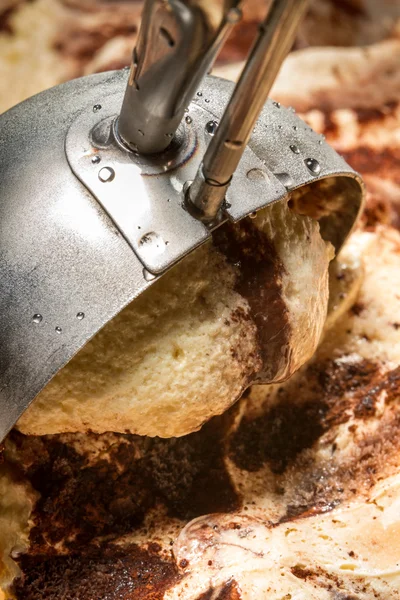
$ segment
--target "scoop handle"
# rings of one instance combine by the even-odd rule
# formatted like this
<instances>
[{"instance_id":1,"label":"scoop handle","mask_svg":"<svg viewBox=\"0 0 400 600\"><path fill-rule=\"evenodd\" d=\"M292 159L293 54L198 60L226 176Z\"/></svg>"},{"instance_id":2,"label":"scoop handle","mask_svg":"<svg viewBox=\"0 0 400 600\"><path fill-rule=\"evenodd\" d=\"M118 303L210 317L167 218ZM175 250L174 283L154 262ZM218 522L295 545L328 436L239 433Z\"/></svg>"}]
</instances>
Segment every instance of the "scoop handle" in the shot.
<instances>
[{"instance_id":1,"label":"scoop handle","mask_svg":"<svg viewBox=\"0 0 400 600\"><path fill-rule=\"evenodd\" d=\"M240 0L218 0L212 4L199 0L147 0L145 4L137 44L133 52L130 75L118 123L119 134L124 142L133 150L142 154L150 154L162 152L170 143L182 119L186 109L232 27L241 19Z\"/></svg>"},{"instance_id":2,"label":"scoop handle","mask_svg":"<svg viewBox=\"0 0 400 600\"><path fill-rule=\"evenodd\" d=\"M227 188L236 169L251 135L257 119L265 103L282 63L294 42L297 28L309 4L309 0L274 0L266 18L260 28L260 32L242 72L234 91L214 136L209 145L195 179L188 192L187 199L189 205L198 217L205 221L214 221L223 203Z\"/></svg>"}]
</instances>

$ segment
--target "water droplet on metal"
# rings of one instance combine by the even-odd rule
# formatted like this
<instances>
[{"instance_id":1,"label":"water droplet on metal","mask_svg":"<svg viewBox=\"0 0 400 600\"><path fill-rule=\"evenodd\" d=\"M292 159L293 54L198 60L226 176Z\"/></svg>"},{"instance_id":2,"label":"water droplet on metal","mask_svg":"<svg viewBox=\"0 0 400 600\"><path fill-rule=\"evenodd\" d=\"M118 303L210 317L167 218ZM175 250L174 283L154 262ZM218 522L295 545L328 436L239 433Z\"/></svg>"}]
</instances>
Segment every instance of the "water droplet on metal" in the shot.
<instances>
[{"instance_id":1,"label":"water droplet on metal","mask_svg":"<svg viewBox=\"0 0 400 600\"><path fill-rule=\"evenodd\" d=\"M257 213L256 212L252 212L249 216L251 219L255 219L257 217Z\"/></svg>"},{"instance_id":2,"label":"water droplet on metal","mask_svg":"<svg viewBox=\"0 0 400 600\"><path fill-rule=\"evenodd\" d=\"M202 97L203 95L204 94L200 91L198 91L197 94L198 97Z\"/></svg>"},{"instance_id":3,"label":"water droplet on metal","mask_svg":"<svg viewBox=\"0 0 400 600\"><path fill-rule=\"evenodd\" d=\"M300 154L300 152L299 148L295 145L290 145L290 147L291 151L295 154Z\"/></svg>"},{"instance_id":4,"label":"water droplet on metal","mask_svg":"<svg viewBox=\"0 0 400 600\"><path fill-rule=\"evenodd\" d=\"M166 244L162 237L158 233L154 232L148 232L141 237L139 241L140 250L147 259L151 259L163 253L166 248Z\"/></svg>"},{"instance_id":5,"label":"water droplet on metal","mask_svg":"<svg viewBox=\"0 0 400 600\"><path fill-rule=\"evenodd\" d=\"M282 129L282 125L278 125L278 129L281 130Z\"/></svg>"},{"instance_id":6,"label":"water droplet on metal","mask_svg":"<svg viewBox=\"0 0 400 600\"><path fill-rule=\"evenodd\" d=\"M102 107L101 104L95 104L93 107L93 112L95 113L101 110Z\"/></svg>"},{"instance_id":7,"label":"water droplet on metal","mask_svg":"<svg viewBox=\"0 0 400 600\"><path fill-rule=\"evenodd\" d=\"M282 105L278 102L274 101L273 104L275 107L280 108L281 106Z\"/></svg>"},{"instance_id":8,"label":"water droplet on metal","mask_svg":"<svg viewBox=\"0 0 400 600\"><path fill-rule=\"evenodd\" d=\"M185 120L187 124L191 124L193 120L191 116L187 115L189 116L186 116Z\"/></svg>"},{"instance_id":9,"label":"water droplet on metal","mask_svg":"<svg viewBox=\"0 0 400 600\"><path fill-rule=\"evenodd\" d=\"M259 181L269 179L268 175L266 172L259 168L252 168L254 169L250 169L247 173L247 178L251 181Z\"/></svg>"},{"instance_id":10,"label":"water droplet on metal","mask_svg":"<svg viewBox=\"0 0 400 600\"><path fill-rule=\"evenodd\" d=\"M93 164L97 164L101 162L101 157L97 155L92 157L91 161Z\"/></svg>"},{"instance_id":11,"label":"water droplet on metal","mask_svg":"<svg viewBox=\"0 0 400 600\"><path fill-rule=\"evenodd\" d=\"M115 171L110 167L103 167L99 172L98 176L101 182L109 182L113 180L115 176Z\"/></svg>"},{"instance_id":12,"label":"water droplet on metal","mask_svg":"<svg viewBox=\"0 0 400 600\"><path fill-rule=\"evenodd\" d=\"M214 135L217 129L218 125L217 121L213 120L211 121L210 121L206 124L205 129L208 134L212 136Z\"/></svg>"},{"instance_id":13,"label":"water droplet on metal","mask_svg":"<svg viewBox=\"0 0 400 600\"><path fill-rule=\"evenodd\" d=\"M288 189L293 188L294 184L293 180L289 174L285 172L281 173L275 173L275 175L284 186L284 187Z\"/></svg>"},{"instance_id":14,"label":"water droplet on metal","mask_svg":"<svg viewBox=\"0 0 400 600\"><path fill-rule=\"evenodd\" d=\"M148 271L144 267L143 271L143 275L146 281L151 281L155 279L156 277L157 276L153 274Z\"/></svg>"},{"instance_id":15,"label":"water droplet on metal","mask_svg":"<svg viewBox=\"0 0 400 600\"><path fill-rule=\"evenodd\" d=\"M85 313L83 312L78 312L76 316L77 319L79 320L83 320L85 317Z\"/></svg>"},{"instance_id":16,"label":"water droplet on metal","mask_svg":"<svg viewBox=\"0 0 400 600\"><path fill-rule=\"evenodd\" d=\"M298 126L294 125L296 126L293 126L293 130L297 131L298 130Z\"/></svg>"},{"instance_id":17,"label":"water droplet on metal","mask_svg":"<svg viewBox=\"0 0 400 600\"><path fill-rule=\"evenodd\" d=\"M43 318L44 317L40 314L34 314L32 320L35 324L38 324L42 322Z\"/></svg>"},{"instance_id":18,"label":"water droplet on metal","mask_svg":"<svg viewBox=\"0 0 400 600\"><path fill-rule=\"evenodd\" d=\"M319 145L322 145L323 144L323 140L319 140L318 144L319 142Z\"/></svg>"},{"instance_id":19,"label":"water droplet on metal","mask_svg":"<svg viewBox=\"0 0 400 600\"><path fill-rule=\"evenodd\" d=\"M210 99L205 99L205 103L210 103Z\"/></svg>"},{"instance_id":20,"label":"water droplet on metal","mask_svg":"<svg viewBox=\"0 0 400 600\"><path fill-rule=\"evenodd\" d=\"M316 159L311 158L307 158L304 162L307 167L312 174L318 175L321 171L321 167L319 163Z\"/></svg>"},{"instance_id":21,"label":"water droplet on metal","mask_svg":"<svg viewBox=\"0 0 400 600\"><path fill-rule=\"evenodd\" d=\"M62 332L62 328L58 326L56 328L55 326L55 331L59 334L63 333Z\"/></svg>"},{"instance_id":22,"label":"water droplet on metal","mask_svg":"<svg viewBox=\"0 0 400 600\"><path fill-rule=\"evenodd\" d=\"M144 136L145 135L143 131L139 129L138 130L139 135Z\"/></svg>"}]
</instances>

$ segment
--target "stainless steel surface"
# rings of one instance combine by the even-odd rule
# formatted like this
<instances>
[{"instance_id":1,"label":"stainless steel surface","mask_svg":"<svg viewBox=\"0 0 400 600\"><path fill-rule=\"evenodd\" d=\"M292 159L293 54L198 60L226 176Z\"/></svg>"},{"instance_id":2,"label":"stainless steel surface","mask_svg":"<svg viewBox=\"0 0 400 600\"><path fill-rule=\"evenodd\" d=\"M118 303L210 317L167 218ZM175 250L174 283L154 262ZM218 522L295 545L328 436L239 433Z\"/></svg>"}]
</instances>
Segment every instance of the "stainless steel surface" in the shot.
<instances>
[{"instance_id":1,"label":"stainless steel surface","mask_svg":"<svg viewBox=\"0 0 400 600\"><path fill-rule=\"evenodd\" d=\"M241 13L238 7L240 0L218 0L211 3L198 0L146 0L137 45L133 52L131 71L123 103L118 126L121 137L130 148L142 154L149 154L161 152L169 145L198 86L213 62L217 53L230 30L241 19Z\"/></svg>"},{"instance_id":2,"label":"stainless steel surface","mask_svg":"<svg viewBox=\"0 0 400 600\"><path fill-rule=\"evenodd\" d=\"M120 100L120 93L108 96L102 103L101 120L97 128L106 134L106 143L96 139L96 135L90 135L99 118L99 114L93 114L91 105L87 107L75 121L69 130L66 141L67 158L74 172L99 201L126 239L146 269L155 274L162 272L209 237L209 231L203 224L181 208L182 189L186 179L193 176L193 153L199 153L198 132L212 116L206 110L195 106L191 107L181 131L177 145L161 155L147 158L121 149L114 133ZM110 169L114 176L104 182L100 175L104 169Z\"/></svg>"},{"instance_id":3,"label":"stainless steel surface","mask_svg":"<svg viewBox=\"0 0 400 600\"><path fill-rule=\"evenodd\" d=\"M284 59L294 42L297 27L306 10L309 0L274 0L255 43L214 137L208 148L198 174L188 192L188 202L192 204L200 218L206 221L214 221L223 203L229 183L235 171L250 137L256 121L268 96L273 83Z\"/></svg>"},{"instance_id":4,"label":"stainless steel surface","mask_svg":"<svg viewBox=\"0 0 400 600\"><path fill-rule=\"evenodd\" d=\"M0 339L0 440L4 437L33 399L47 383L98 330L125 306L157 280L146 268L148 257L130 241L127 228L132 217L138 223L137 213L146 220L146 230L158 232L158 227L171 227L171 231L181 230L182 236L175 239L180 249L175 249L163 266L169 268L180 252L182 259L188 250L185 227L198 226L202 244L212 233L183 210L184 182L193 179L211 137L209 123L220 119L233 88L231 83L208 76L189 109L190 123L181 124L187 140L182 146L182 154L163 163L139 158L122 151L124 158L116 159L117 148L110 141L110 117L117 116L129 72L121 71L82 78L39 94L0 116L0 162L2 184L0 192L0 313L3 319ZM336 178L349 199L341 214L346 216L346 226L326 228L327 235L337 235L336 245L340 245L351 227L362 200L362 185L359 178L345 162L291 111L267 101L227 193L228 203L223 217L235 221L273 202L288 199L290 190L327 178ZM76 144L76 156L71 161L79 172L75 175L68 164L66 153ZM320 172L316 175L305 165L309 157L319 162ZM123 210L115 215L111 204L104 210L105 203L119 202L122 194ZM152 210L164 200L169 209L158 213ZM120 184L120 167L126 178L124 185ZM292 144L299 148L298 155L289 148ZM146 214L141 203L147 206L151 214ZM70 137L75 127L76 139ZM163 196L167 188L171 195Z\"/></svg>"}]
</instances>

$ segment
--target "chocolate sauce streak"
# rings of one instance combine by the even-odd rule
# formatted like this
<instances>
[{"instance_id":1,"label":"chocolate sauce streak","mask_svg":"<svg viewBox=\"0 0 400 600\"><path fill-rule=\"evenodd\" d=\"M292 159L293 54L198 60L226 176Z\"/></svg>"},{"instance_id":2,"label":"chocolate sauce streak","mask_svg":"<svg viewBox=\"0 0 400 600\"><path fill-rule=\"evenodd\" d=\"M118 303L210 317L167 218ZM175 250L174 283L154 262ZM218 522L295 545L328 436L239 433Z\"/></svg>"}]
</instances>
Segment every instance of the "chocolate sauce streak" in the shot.
<instances>
[{"instance_id":1,"label":"chocolate sauce streak","mask_svg":"<svg viewBox=\"0 0 400 600\"><path fill-rule=\"evenodd\" d=\"M196 600L241 600L242 596L241 597L240 591L238 585L235 580L230 580L222 588L214 589L216 588L211 588L206 592L200 595Z\"/></svg>"},{"instance_id":2,"label":"chocolate sauce streak","mask_svg":"<svg viewBox=\"0 0 400 600\"><path fill-rule=\"evenodd\" d=\"M226 256L228 261L239 268L240 275L235 288L249 303L252 319L257 327L259 355L262 361L262 369L253 375L256 381L268 383L273 380L280 380L285 378L290 359L289 352L290 327L287 307L283 299L282 290L282 277L284 273L284 267L274 247L263 232L258 229L251 219L244 219L238 225L227 224L215 231L213 235L214 246Z\"/></svg>"},{"instance_id":3,"label":"chocolate sauce streak","mask_svg":"<svg viewBox=\"0 0 400 600\"><path fill-rule=\"evenodd\" d=\"M113 435L113 445L107 449L108 458L97 457L94 462L89 460L89 455L78 453L73 445L60 440L60 436L25 436L15 431L10 435L18 449L19 463L24 469L24 475L41 496L33 513L33 525L30 536L31 552L40 553L60 542L73 551L82 548L104 536L109 536L111 540L133 531L141 525L147 512L154 506L164 506L170 516L186 520L209 513L233 511L239 506L239 499L223 461L226 418L212 420L201 431L181 438L153 439L121 434ZM102 436L90 433L84 436L95 442Z\"/></svg>"},{"instance_id":4,"label":"chocolate sauce streak","mask_svg":"<svg viewBox=\"0 0 400 600\"><path fill-rule=\"evenodd\" d=\"M111 434L111 445L93 459L89 450L83 454L74 447L79 436L25 436L15 431L9 436L17 448L21 473L41 495L33 512L29 553L20 557L19 562L23 575L15 584L16 600L50 600L62 598L66 600L122 600L161 600L165 590L177 581L177 568L171 556L160 555L161 547L154 543L143 548L133 544L121 547L114 543L121 535L132 533L140 526L149 510L156 506L170 515L185 520L213 512L228 512L239 508L239 499L223 461L226 430L230 422L229 413L206 424L202 431L177 439L153 439L121 434ZM89 446L101 441L102 436L91 433L81 436ZM54 548L61 543L62 550Z\"/></svg>"},{"instance_id":5,"label":"chocolate sauce streak","mask_svg":"<svg viewBox=\"0 0 400 600\"><path fill-rule=\"evenodd\" d=\"M244 418L230 441L230 455L235 464L243 470L255 472L266 466L275 477L275 493L286 497L280 501L288 508L279 522L329 511L346 499L350 499L362 489L369 490L379 478L393 474L397 469L400 441L396 432L400 423L400 414L396 409L400 394L400 368L383 374L378 364L365 360L354 364L327 361L311 364L302 377L279 390L276 402L257 418ZM376 429L358 437L350 454L336 453L336 442L337 426L352 422L349 426L349 436L356 436L358 427L376 416L376 404L384 392L388 409L379 418ZM318 459L317 445L323 435L324 439L323 448L331 448L331 458Z\"/></svg>"},{"instance_id":6,"label":"chocolate sauce streak","mask_svg":"<svg viewBox=\"0 0 400 600\"><path fill-rule=\"evenodd\" d=\"M342 152L343 157L352 167L363 175L373 175L378 176L383 179L388 179L399 185L400 183L400 175L398 167L400 159L400 149L396 147L390 148L385 148L378 151L366 146L363 146Z\"/></svg>"},{"instance_id":7,"label":"chocolate sauce streak","mask_svg":"<svg viewBox=\"0 0 400 600\"><path fill-rule=\"evenodd\" d=\"M14 32L11 22L11 18L12 16L15 12L15 7L8 9L1 13L0 14L0 32L1 32L12 35Z\"/></svg>"},{"instance_id":8,"label":"chocolate sauce streak","mask_svg":"<svg viewBox=\"0 0 400 600\"><path fill-rule=\"evenodd\" d=\"M114 545L88 546L86 553L73 553L66 555L26 555L21 558L20 565L24 574L14 585L14 592L17 600L39 600L43 597L47 600L163 600L165 591L180 580L176 566L171 558L162 558L150 550L144 550L133 544L122 548Z\"/></svg>"},{"instance_id":9,"label":"chocolate sauce streak","mask_svg":"<svg viewBox=\"0 0 400 600\"><path fill-rule=\"evenodd\" d=\"M6 463L30 482L41 495L34 510L29 552L18 559L23 575L15 584L16 600L88 600L94 598L101 600L161 600L165 592L179 580L176 566L169 552L157 544L120 546L115 543L122 535L134 533L150 509L156 507L184 521L205 514L236 510L241 503L224 464L227 453L242 470L256 471L267 465L272 476L265 479L266 494L279 494L286 511L278 522L329 511L345 500L371 488L379 478L389 476L398 470L400 411L400 367L386 374L380 365L366 360L352 364L329 360L311 364L300 378L296 378L279 391L275 402L261 416L243 419L236 432L228 436L236 408L212 420L199 432L177 439L165 440L110 433L110 442L104 453L78 450L79 435L31 437L13 431L9 440L15 444L18 463L13 465L7 456ZM348 454L336 453L336 426L349 423L350 439L370 419L375 419L375 428L358 437ZM240 590L232 580L222 589L207 591L200 600L206 600L217 591L219 600L240 600ZM89 433L80 437L91 447L104 442L104 437ZM376 417L376 406L383 393L385 397L385 412ZM316 450L323 435L324 456L322 460ZM306 575L296 570L296 576Z\"/></svg>"}]
</instances>

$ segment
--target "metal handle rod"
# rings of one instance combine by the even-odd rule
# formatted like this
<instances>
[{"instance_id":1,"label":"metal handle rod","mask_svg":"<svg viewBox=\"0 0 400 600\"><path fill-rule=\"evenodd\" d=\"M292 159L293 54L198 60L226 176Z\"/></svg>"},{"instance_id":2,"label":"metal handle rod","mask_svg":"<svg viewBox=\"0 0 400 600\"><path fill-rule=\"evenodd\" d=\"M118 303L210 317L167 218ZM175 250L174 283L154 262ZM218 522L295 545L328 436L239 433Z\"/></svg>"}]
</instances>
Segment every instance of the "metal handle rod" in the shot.
<instances>
[{"instance_id":1,"label":"metal handle rod","mask_svg":"<svg viewBox=\"0 0 400 600\"><path fill-rule=\"evenodd\" d=\"M227 189L251 135L254 126L268 96L282 63L294 42L297 28L306 10L309 0L274 0L267 16L260 28L260 33L251 51L248 59L215 134L209 145L194 181L188 191L187 200L189 207L193 208L196 216L205 221L211 221L215 219L223 203Z\"/></svg>"},{"instance_id":2,"label":"metal handle rod","mask_svg":"<svg viewBox=\"0 0 400 600\"><path fill-rule=\"evenodd\" d=\"M241 0L218 0L211 4L202 0L146 0L136 47L133 52L131 71L118 123L118 132L125 144L133 150L143 154L151 154L161 152L169 145L196 90L205 74L212 64L221 46L232 28L241 18L239 7Z\"/></svg>"}]
</instances>

